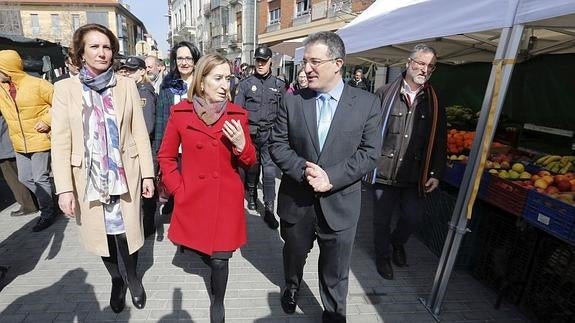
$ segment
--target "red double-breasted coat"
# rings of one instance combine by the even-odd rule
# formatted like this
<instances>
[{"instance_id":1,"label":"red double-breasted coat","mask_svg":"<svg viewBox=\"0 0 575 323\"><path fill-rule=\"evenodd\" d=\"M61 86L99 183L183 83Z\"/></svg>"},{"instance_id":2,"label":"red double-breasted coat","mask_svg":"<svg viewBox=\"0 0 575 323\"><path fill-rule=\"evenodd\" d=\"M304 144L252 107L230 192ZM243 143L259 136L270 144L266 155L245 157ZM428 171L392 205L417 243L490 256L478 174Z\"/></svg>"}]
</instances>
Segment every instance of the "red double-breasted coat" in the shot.
<instances>
[{"instance_id":1,"label":"red double-breasted coat","mask_svg":"<svg viewBox=\"0 0 575 323\"><path fill-rule=\"evenodd\" d=\"M163 176L163 181L168 191L174 194L174 207L168 234L168 238L173 242L209 255L219 251L232 251L242 246L247 240L244 204L244 187L238 171L238 166L247 168L255 163L256 159L255 149L251 141L247 124L247 111L234 103L227 102L226 112L213 126L208 126L196 115L191 102L183 101L173 107L166 128L162 143L157 156ZM246 144L241 154L237 152L222 131L224 120L240 120L246 140ZM181 165L178 167L178 152L180 144L182 146Z\"/></svg>"}]
</instances>

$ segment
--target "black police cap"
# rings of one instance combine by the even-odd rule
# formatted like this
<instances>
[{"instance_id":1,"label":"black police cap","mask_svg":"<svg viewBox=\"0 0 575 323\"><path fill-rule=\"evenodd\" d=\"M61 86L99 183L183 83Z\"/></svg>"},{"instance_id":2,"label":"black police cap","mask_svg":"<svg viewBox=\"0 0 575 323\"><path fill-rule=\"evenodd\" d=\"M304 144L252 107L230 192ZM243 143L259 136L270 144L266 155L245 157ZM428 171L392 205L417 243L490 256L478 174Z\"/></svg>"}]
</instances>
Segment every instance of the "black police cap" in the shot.
<instances>
[{"instance_id":1,"label":"black police cap","mask_svg":"<svg viewBox=\"0 0 575 323\"><path fill-rule=\"evenodd\" d=\"M146 67L145 61L141 58L136 56L129 56L121 66L121 68L124 68L128 69L133 70L141 69L141 68L145 69Z\"/></svg>"},{"instance_id":2,"label":"black police cap","mask_svg":"<svg viewBox=\"0 0 575 323\"><path fill-rule=\"evenodd\" d=\"M259 46L255 51L254 58L257 59L269 60L272 56L272 51L266 46Z\"/></svg>"}]
</instances>

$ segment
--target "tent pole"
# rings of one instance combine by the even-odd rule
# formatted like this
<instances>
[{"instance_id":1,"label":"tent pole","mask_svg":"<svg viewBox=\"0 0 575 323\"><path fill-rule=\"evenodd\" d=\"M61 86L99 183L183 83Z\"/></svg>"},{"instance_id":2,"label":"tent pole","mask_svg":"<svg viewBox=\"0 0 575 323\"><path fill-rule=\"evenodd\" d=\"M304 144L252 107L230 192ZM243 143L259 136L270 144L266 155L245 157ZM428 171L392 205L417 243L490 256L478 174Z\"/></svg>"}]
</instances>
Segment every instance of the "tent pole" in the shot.
<instances>
[{"instance_id":1,"label":"tent pole","mask_svg":"<svg viewBox=\"0 0 575 323\"><path fill-rule=\"evenodd\" d=\"M435 305L438 294L438 290L443 279L445 272L447 260L452 248L454 235L462 209L464 195L467 200L467 191L469 187L469 182L470 178L468 174L473 168L476 158L472 158L476 152L476 149L472 149L470 155L464 175L461 183L458 195L452 215L452 217L448 225L448 232L440 258L431 292L424 304L429 310ZM476 130L480 129L484 129L486 123L488 102L490 102L493 91L495 76L495 66L492 69L485 94L479 119ZM495 59L499 59L503 57L504 51L509 33L507 28L502 30L499 45L496 52ZM473 144L474 148L481 135L477 130Z\"/></svg>"},{"instance_id":2,"label":"tent pole","mask_svg":"<svg viewBox=\"0 0 575 323\"><path fill-rule=\"evenodd\" d=\"M483 172L483 166L488 150L481 148L491 144L495 131L494 125L496 125L500 114L513 69L514 63L519 47L524 27L523 25L517 25L512 28L506 28L502 30L500 41L495 58L483 103L480 118L476 130L476 137L474 141L469 160L464 175L450 224L448 234L439 263L431 293L427 301L422 300L427 309L437 318L439 314L458 251L464 234L468 231L467 226L468 219L471 215L470 208L475 200L476 188Z\"/></svg>"}]
</instances>

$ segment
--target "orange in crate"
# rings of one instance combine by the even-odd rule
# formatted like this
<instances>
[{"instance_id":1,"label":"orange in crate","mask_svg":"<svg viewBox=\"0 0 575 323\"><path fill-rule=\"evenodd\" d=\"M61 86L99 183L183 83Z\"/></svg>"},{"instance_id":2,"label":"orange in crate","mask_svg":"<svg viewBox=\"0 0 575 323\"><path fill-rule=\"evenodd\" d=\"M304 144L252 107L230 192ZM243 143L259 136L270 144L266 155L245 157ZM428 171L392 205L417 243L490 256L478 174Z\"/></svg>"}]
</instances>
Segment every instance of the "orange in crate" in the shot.
<instances>
[{"instance_id":1,"label":"orange in crate","mask_svg":"<svg viewBox=\"0 0 575 323\"><path fill-rule=\"evenodd\" d=\"M448 154L460 154L466 150L470 150L475 135L475 131L462 131L455 129L450 129L448 132L447 144L448 148Z\"/></svg>"}]
</instances>

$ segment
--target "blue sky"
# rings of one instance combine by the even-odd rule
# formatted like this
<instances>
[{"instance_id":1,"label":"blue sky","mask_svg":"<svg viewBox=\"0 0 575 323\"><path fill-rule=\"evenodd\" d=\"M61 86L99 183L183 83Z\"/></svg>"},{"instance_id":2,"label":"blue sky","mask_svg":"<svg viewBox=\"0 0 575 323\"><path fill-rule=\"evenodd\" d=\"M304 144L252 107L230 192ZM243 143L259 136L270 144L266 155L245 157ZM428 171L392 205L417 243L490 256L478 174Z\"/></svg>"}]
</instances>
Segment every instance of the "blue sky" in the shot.
<instances>
[{"instance_id":1,"label":"blue sky","mask_svg":"<svg viewBox=\"0 0 575 323\"><path fill-rule=\"evenodd\" d=\"M167 15L168 9L167 0L124 0L124 2L130 6L130 11L141 20L158 44L159 49L162 51L163 55L166 55L169 45L167 41L168 23L168 18L163 15Z\"/></svg>"}]
</instances>

